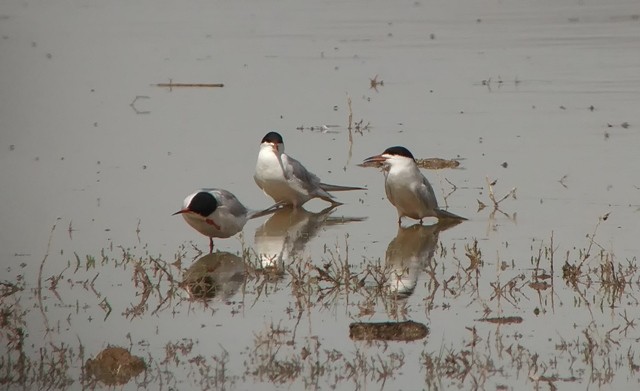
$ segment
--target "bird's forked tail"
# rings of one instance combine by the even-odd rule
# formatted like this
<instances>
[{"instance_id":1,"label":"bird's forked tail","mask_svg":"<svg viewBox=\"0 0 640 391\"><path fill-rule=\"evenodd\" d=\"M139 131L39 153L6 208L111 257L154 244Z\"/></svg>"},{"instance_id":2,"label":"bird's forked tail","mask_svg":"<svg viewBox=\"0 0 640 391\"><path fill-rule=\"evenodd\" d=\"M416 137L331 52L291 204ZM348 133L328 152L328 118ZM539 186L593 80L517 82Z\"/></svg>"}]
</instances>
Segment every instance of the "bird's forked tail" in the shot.
<instances>
[{"instance_id":1,"label":"bird's forked tail","mask_svg":"<svg viewBox=\"0 0 640 391\"><path fill-rule=\"evenodd\" d=\"M366 188L349 186L331 185L333 184L320 183L319 186L324 190L328 192L346 191L357 190L367 190Z\"/></svg>"},{"instance_id":2,"label":"bird's forked tail","mask_svg":"<svg viewBox=\"0 0 640 391\"><path fill-rule=\"evenodd\" d=\"M464 220L468 220L468 219L457 215L442 209L436 209L436 214L438 219L447 219Z\"/></svg>"},{"instance_id":3,"label":"bird's forked tail","mask_svg":"<svg viewBox=\"0 0 640 391\"><path fill-rule=\"evenodd\" d=\"M266 209L262 210L253 211L253 210L248 212L248 219L252 219L260 217L274 213L283 207L284 207L285 203L286 202L281 201L273 205Z\"/></svg>"}]
</instances>

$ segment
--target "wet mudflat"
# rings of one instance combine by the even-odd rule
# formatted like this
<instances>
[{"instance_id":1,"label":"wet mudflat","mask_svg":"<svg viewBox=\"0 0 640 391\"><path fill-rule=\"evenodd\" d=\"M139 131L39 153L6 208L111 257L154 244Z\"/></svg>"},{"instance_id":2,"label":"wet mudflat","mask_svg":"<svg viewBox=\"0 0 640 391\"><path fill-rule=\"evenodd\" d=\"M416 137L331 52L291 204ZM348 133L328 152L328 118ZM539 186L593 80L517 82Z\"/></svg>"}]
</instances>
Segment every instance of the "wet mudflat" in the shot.
<instances>
[{"instance_id":1,"label":"wet mudflat","mask_svg":"<svg viewBox=\"0 0 640 391\"><path fill-rule=\"evenodd\" d=\"M639 274L637 266L639 222L640 20L636 2L372 2L183 3L159 8L155 3L99 2L67 3L7 1L0 5L0 128L0 341L0 386L4 389L152 388L157 389L473 389L636 389L638 385ZM252 179L260 139L271 129L283 134L287 151L328 183L368 187L367 191L335 194L345 204L333 209L321 201L308 202L303 210L284 210L249 222L239 236L215 241L214 253L208 255L208 241L173 214L187 194L200 187L225 187L246 205L257 209L271 204ZM357 164L393 145L406 145L419 159L440 158L425 170L443 207L470 220L457 225L396 223L396 211L385 198L382 173ZM157 83L221 84L225 86L158 87Z\"/></svg>"}]
</instances>

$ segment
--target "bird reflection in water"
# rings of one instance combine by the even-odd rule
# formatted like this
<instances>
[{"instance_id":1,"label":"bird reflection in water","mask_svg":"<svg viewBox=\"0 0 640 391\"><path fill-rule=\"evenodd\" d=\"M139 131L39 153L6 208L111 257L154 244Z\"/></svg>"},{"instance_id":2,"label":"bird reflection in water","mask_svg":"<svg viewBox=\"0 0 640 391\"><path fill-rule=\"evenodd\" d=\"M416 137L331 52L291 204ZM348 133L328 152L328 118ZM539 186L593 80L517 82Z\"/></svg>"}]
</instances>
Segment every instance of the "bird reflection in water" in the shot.
<instances>
[{"instance_id":1,"label":"bird reflection in water","mask_svg":"<svg viewBox=\"0 0 640 391\"><path fill-rule=\"evenodd\" d=\"M388 245L385 257L386 266L390 272L389 286L391 293L400 298L407 298L412 295L417 284L419 273L430 263L433 258L436 246L438 242L439 233L460 223L460 221L452 220L446 220L437 224L426 226L416 224L409 227L399 226L396 236Z\"/></svg>"},{"instance_id":2,"label":"bird reflection in water","mask_svg":"<svg viewBox=\"0 0 640 391\"><path fill-rule=\"evenodd\" d=\"M184 272L181 286L188 292L192 299L210 300L216 297L225 300L231 298L239 289L243 285L246 275L246 271L245 264L242 258L236 255L226 252L217 251L206 255L200 258L190 267Z\"/></svg>"},{"instance_id":3,"label":"bird reflection in water","mask_svg":"<svg viewBox=\"0 0 640 391\"><path fill-rule=\"evenodd\" d=\"M364 221L367 217L344 217L330 216L336 209L338 205L332 205L317 213L308 211L301 207L297 208L285 207L278 210L262 225L255 231L254 246L262 269L273 269L283 271L284 265L294 260L295 257L302 253L306 245L323 227L340 225L352 222Z\"/></svg>"}]
</instances>

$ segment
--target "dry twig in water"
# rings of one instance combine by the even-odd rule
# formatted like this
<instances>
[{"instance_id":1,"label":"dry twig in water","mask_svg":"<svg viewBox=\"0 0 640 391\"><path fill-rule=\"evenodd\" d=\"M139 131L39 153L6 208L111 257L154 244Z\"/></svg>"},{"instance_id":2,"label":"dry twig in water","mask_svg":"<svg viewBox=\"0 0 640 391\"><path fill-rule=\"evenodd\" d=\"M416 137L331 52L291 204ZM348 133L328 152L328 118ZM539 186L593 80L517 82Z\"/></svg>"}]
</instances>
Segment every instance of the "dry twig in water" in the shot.
<instances>
[{"instance_id":1,"label":"dry twig in water","mask_svg":"<svg viewBox=\"0 0 640 391\"><path fill-rule=\"evenodd\" d=\"M161 87L167 87L171 90L176 87L184 87L209 88L213 88L217 87L221 88L225 85L221 83L174 83L170 78L168 83L160 83L154 84L154 86Z\"/></svg>"}]
</instances>

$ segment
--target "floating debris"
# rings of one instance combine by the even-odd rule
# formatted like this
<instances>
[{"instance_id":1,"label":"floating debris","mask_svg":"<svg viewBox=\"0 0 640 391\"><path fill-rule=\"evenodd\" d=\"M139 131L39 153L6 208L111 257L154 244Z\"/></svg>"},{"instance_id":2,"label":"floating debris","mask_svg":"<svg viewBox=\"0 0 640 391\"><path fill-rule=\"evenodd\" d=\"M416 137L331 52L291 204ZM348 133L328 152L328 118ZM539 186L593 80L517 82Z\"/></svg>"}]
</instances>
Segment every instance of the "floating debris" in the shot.
<instances>
[{"instance_id":1,"label":"floating debris","mask_svg":"<svg viewBox=\"0 0 640 391\"><path fill-rule=\"evenodd\" d=\"M313 132L319 132L325 134L330 133L335 134L340 133L340 130L336 129L340 127L340 125L326 125L312 126L306 127L303 125L301 125L295 128L298 130L302 132L306 130Z\"/></svg>"},{"instance_id":2,"label":"floating debris","mask_svg":"<svg viewBox=\"0 0 640 391\"><path fill-rule=\"evenodd\" d=\"M375 78L370 79L370 89L374 89L377 93L378 91L377 87L380 86L384 86L384 81L382 80L378 80L378 76L377 74L373 77Z\"/></svg>"},{"instance_id":3,"label":"floating debris","mask_svg":"<svg viewBox=\"0 0 640 391\"><path fill-rule=\"evenodd\" d=\"M376 340L399 341L412 341L425 338L429 333L429 329L423 324L412 321L407 321L403 322L389 322L367 323L362 322L349 324L350 338L354 340Z\"/></svg>"},{"instance_id":4,"label":"floating debris","mask_svg":"<svg viewBox=\"0 0 640 391\"><path fill-rule=\"evenodd\" d=\"M630 125L629 123L625 121L619 125L620 127L626 129L630 127ZM615 127L616 125L609 123L607 123L607 127L610 128Z\"/></svg>"},{"instance_id":5,"label":"floating debris","mask_svg":"<svg viewBox=\"0 0 640 391\"><path fill-rule=\"evenodd\" d=\"M495 79L491 77L482 80L478 83L474 83L474 85L486 86L490 91L492 86L496 86L499 88L507 84L511 84L517 87L523 81L517 78L519 77L514 77L513 81L509 80L504 80L499 76Z\"/></svg>"},{"instance_id":6,"label":"floating debris","mask_svg":"<svg viewBox=\"0 0 640 391\"><path fill-rule=\"evenodd\" d=\"M453 159L431 158L426 158L424 159L416 159L416 163L420 168L433 170L451 168L456 168L460 166L460 161ZM381 162L369 162L365 163L358 164L358 166L363 167L368 167L381 168L384 164Z\"/></svg>"}]
</instances>

